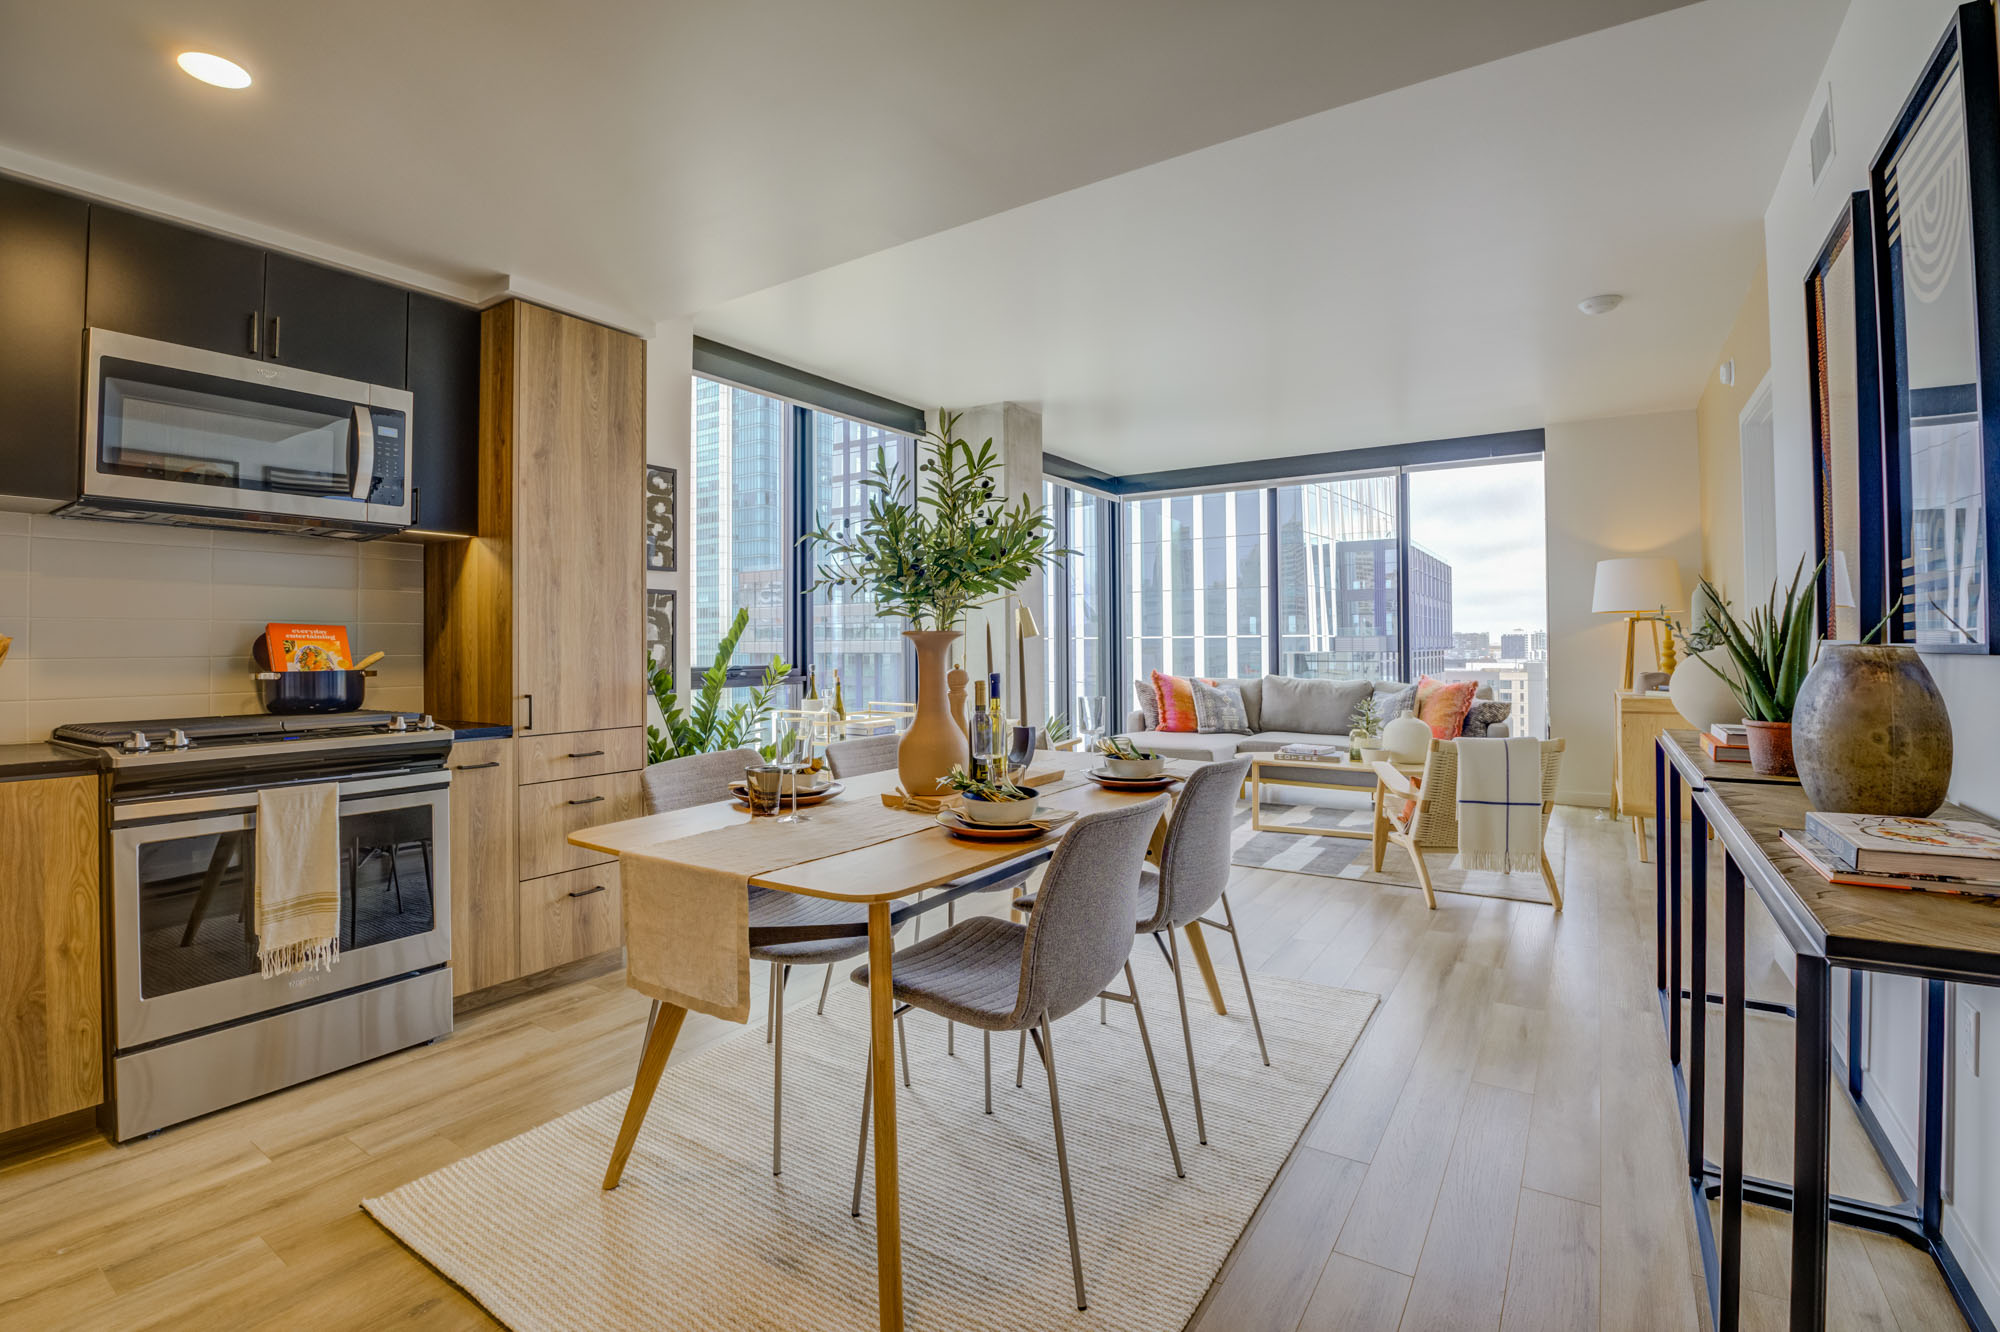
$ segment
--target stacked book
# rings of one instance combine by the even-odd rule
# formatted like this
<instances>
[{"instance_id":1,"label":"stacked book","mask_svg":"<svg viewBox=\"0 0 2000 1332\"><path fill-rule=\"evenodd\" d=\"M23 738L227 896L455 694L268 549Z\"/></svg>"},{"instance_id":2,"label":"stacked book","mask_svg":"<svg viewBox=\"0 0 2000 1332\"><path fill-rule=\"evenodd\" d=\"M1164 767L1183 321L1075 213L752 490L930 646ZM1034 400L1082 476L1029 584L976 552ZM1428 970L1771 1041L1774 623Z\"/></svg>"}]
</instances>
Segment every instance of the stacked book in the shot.
<instances>
[{"instance_id":1,"label":"stacked book","mask_svg":"<svg viewBox=\"0 0 2000 1332\"><path fill-rule=\"evenodd\" d=\"M1810 812L1803 830L1781 832L1782 840L1813 870L1829 882L1846 885L1956 892L2000 897L2000 827L1971 821L1922 819L1892 816Z\"/></svg>"},{"instance_id":2,"label":"stacked book","mask_svg":"<svg viewBox=\"0 0 2000 1332\"><path fill-rule=\"evenodd\" d=\"M1713 762L1750 762L1747 727L1740 723L1717 723L1701 735L1701 741L1704 751Z\"/></svg>"}]
</instances>

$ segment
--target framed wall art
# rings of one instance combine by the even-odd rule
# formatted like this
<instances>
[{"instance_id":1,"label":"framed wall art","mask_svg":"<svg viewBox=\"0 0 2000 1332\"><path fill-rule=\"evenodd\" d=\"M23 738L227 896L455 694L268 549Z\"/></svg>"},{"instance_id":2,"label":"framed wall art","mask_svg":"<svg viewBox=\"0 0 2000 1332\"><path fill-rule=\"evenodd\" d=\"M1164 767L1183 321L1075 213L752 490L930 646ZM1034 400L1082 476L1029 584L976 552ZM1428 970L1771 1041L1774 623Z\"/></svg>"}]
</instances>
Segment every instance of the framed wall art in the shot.
<instances>
[{"instance_id":1,"label":"framed wall art","mask_svg":"<svg viewBox=\"0 0 2000 1332\"><path fill-rule=\"evenodd\" d=\"M644 537L644 568L649 571L672 572L677 570L677 474L674 468L647 465L645 479L643 529Z\"/></svg>"},{"instance_id":2,"label":"framed wall art","mask_svg":"<svg viewBox=\"0 0 2000 1332\"><path fill-rule=\"evenodd\" d=\"M1992 529L2000 509L2000 267L2000 87L1992 7L1982 0L1959 7L1871 167L1882 368L1885 505L1891 600L1901 599L1891 623L1891 639L1936 652L1994 652L1990 595L2000 564Z\"/></svg>"},{"instance_id":3,"label":"framed wall art","mask_svg":"<svg viewBox=\"0 0 2000 1332\"><path fill-rule=\"evenodd\" d=\"M1871 212L1867 192L1857 192L1848 199L1805 280L1817 542L1822 630L1830 640L1857 641L1876 627L1887 608L1886 517L1883 506L1882 416Z\"/></svg>"},{"instance_id":4,"label":"framed wall art","mask_svg":"<svg viewBox=\"0 0 2000 1332\"><path fill-rule=\"evenodd\" d=\"M677 593L670 589L648 589L645 594L645 647L648 660L664 662L677 672Z\"/></svg>"}]
</instances>

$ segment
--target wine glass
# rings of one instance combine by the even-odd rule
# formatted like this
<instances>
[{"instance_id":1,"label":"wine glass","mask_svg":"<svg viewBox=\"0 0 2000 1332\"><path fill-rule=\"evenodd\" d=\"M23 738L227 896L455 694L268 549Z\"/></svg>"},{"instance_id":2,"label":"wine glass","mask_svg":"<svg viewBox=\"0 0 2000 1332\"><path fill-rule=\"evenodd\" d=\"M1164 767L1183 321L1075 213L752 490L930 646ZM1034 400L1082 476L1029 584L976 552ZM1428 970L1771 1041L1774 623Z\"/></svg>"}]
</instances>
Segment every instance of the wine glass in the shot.
<instances>
[{"instance_id":1,"label":"wine glass","mask_svg":"<svg viewBox=\"0 0 2000 1332\"><path fill-rule=\"evenodd\" d=\"M788 726L777 738L773 763L785 773L784 779L791 787L791 813L780 815L778 822L801 823L809 820L809 816L801 812L798 801L805 768L810 759L811 741L795 726Z\"/></svg>"},{"instance_id":2,"label":"wine glass","mask_svg":"<svg viewBox=\"0 0 2000 1332\"><path fill-rule=\"evenodd\" d=\"M1079 696L1077 700L1077 732L1085 752L1094 752L1104 733L1105 700L1103 696Z\"/></svg>"}]
</instances>

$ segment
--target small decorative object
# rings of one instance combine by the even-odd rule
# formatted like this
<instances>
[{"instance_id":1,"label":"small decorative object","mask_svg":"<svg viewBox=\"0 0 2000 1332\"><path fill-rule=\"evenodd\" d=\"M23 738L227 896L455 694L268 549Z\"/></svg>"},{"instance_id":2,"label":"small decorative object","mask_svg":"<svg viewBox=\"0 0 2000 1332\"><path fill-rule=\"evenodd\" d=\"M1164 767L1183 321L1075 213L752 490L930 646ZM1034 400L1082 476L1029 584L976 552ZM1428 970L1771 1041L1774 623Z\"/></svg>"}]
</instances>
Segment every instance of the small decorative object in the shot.
<instances>
[{"instance_id":1,"label":"small decorative object","mask_svg":"<svg viewBox=\"0 0 2000 1332\"><path fill-rule=\"evenodd\" d=\"M730 628L718 644L715 659L704 675L700 691L687 714L682 713L671 660L647 657L648 687L661 715L663 726L647 725L648 763L659 763L675 758L742 747L758 735L772 709L776 691L791 669L781 658L775 658L766 667L761 683L748 691L748 699L725 708L721 699L729 686L727 675L736 646L749 621L748 609L738 609Z\"/></svg>"},{"instance_id":2,"label":"small decorative object","mask_svg":"<svg viewBox=\"0 0 2000 1332\"><path fill-rule=\"evenodd\" d=\"M1430 725L1413 714L1407 713L1387 723L1380 738L1380 747L1391 760L1407 763L1423 762L1433 735Z\"/></svg>"},{"instance_id":3,"label":"small decorative object","mask_svg":"<svg viewBox=\"0 0 2000 1332\"><path fill-rule=\"evenodd\" d=\"M1380 707L1372 690L1355 707L1350 718L1350 757L1356 761L1373 762L1366 756L1370 752L1379 752L1379 747L1374 743L1381 733L1382 723Z\"/></svg>"},{"instance_id":4,"label":"small decorative object","mask_svg":"<svg viewBox=\"0 0 2000 1332\"><path fill-rule=\"evenodd\" d=\"M777 814L784 795L785 770L774 765L765 764L745 768L744 801L754 816Z\"/></svg>"},{"instance_id":5,"label":"small decorative object","mask_svg":"<svg viewBox=\"0 0 2000 1332\"><path fill-rule=\"evenodd\" d=\"M676 534L677 528L677 472L672 468L648 465L646 469L643 524L644 540L644 568L650 571L674 572L677 568Z\"/></svg>"},{"instance_id":6,"label":"small decorative object","mask_svg":"<svg viewBox=\"0 0 2000 1332\"><path fill-rule=\"evenodd\" d=\"M677 593L672 589L651 590L646 591L646 650L651 659L664 663L671 669L677 659Z\"/></svg>"},{"instance_id":7,"label":"small decorative object","mask_svg":"<svg viewBox=\"0 0 2000 1332\"><path fill-rule=\"evenodd\" d=\"M947 704L950 715L960 732L969 739L968 725L965 704L970 677L961 663L954 663L946 676Z\"/></svg>"},{"instance_id":8,"label":"small decorative object","mask_svg":"<svg viewBox=\"0 0 2000 1332\"><path fill-rule=\"evenodd\" d=\"M973 778L961 764L953 767L937 784L965 797L960 812L973 823L990 826L1007 826L1023 824L1034 818L1039 794L1034 788L1016 786L1010 781L990 781Z\"/></svg>"},{"instance_id":9,"label":"small decorative object","mask_svg":"<svg viewBox=\"0 0 2000 1332\"><path fill-rule=\"evenodd\" d=\"M1953 736L1946 704L1929 671L1913 646L1828 642L1799 692L1793 718L1793 748L1798 774L1815 811L1929 817L1945 800L1952 772Z\"/></svg>"},{"instance_id":10,"label":"small decorative object","mask_svg":"<svg viewBox=\"0 0 2000 1332\"><path fill-rule=\"evenodd\" d=\"M1708 618L1686 641L1699 660L1727 682L1742 710L1753 770L1762 775L1794 776L1792 722L1797 696L1813 661L1818 639L1812 581L1820 576L1817 566L1808 580L1802 558L1780 606L1775 585L1764 607L1751 610L1747 624L1737 620L1713 585L1703 578L1702 593L1710 601ZM1735 673L1727 674L1700 655L1717 645L1726 649Z\"/></svg>"},{"instance_id":11,"label":"small decorative object","mask_svg":"<svg viewBox=\"0 0 2000 1332\"><path fill-rule=\"evenodd\" d=\"M1642 620L1666 621L1664 606L1679 604L1684 597L1678 562L1664 557L1603 559L1596 566L1592 612L1627 616L1624 659L1620 677L1622 690L1630 692L1635 686L1634 663L1636 625ZM1664 648L1656 645L1660 667L1670 672L1673 668L1671 623Z\"/></svg>"},{"instance_id":12,"label":"small decorative object","mask_svg":"<svg viewBox=\"0 0 2000 1332\"><path fill-rule=\"evenodd\" d=\"M1164 756L1139 750L1128 740L1120 737L1101 741L1098 747L1103 756L1103 770L1113 777L1128 779L1145 779L1157 777L1164 773L1166 760Z\"/></svg>"},{"instance_id":13,"label":"small decorative object","mask_svg":"<svg viewBox=\"0 0 2000 1332\"><path fill-rule=\"evenodd\" d=\"M824 520L806 537L818 554L815 587L848 587L871 597L880 615L905 617L918 655L917 714L899 746L898 769L905 791L926 794L967 757L967 737L947 705L946 652L960 634L955 628L969 609L1017 589L1053 557L1072 553L1056 549L1053 525L1043 507L1022 494L1010 505L995 479L1000 465L990 438L978 448L954 436L961 414L939 411L939 428L926 432L919 447L921 494L915 493L909 476L889 469L886 452L878 448L871 473L860 481L869 492L868 513L858 528L844 521L836 532Z\"/></svg>"}]
</instances>

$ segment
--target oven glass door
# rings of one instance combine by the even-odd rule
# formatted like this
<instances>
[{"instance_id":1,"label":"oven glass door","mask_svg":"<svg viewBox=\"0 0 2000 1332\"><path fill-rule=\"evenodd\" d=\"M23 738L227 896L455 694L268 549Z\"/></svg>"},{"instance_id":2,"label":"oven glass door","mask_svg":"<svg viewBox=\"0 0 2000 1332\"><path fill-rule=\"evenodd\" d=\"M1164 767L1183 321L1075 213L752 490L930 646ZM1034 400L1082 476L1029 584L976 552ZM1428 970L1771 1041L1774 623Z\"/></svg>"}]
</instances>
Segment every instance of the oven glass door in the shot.
<instances>
[{"instance_id":1,"label":"oven glass door","mask_svg":"<svg viewBox=\"0 0 2000 1332\"><path fill-rule=\"evenodd\" d=\"M331 971L301 972L264 980L257 961L255 817L242 811L121 829L114 833L114 886L122 916L117 926L119 1038L121 1048L222 1023L448 960L448 806L442 789L342 799L339 824L340 956Z\"/></svg>"}]
</instances>

